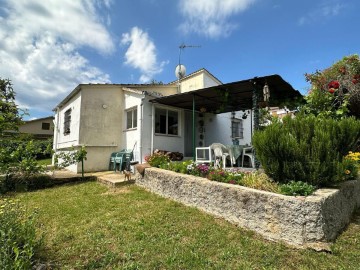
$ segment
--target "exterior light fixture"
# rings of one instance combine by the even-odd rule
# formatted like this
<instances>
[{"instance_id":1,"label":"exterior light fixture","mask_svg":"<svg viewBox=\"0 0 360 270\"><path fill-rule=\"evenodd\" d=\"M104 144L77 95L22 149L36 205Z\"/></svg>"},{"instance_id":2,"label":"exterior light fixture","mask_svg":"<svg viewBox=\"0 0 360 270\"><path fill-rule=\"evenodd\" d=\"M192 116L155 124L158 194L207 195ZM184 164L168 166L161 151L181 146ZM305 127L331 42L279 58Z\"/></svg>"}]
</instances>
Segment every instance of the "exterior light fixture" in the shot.
<instances>
[{"instance_id":1,"label":"exterior light fixture","mask_svg":"<svg viewBox=\"0 0 360 270\"><path fill-rule=\"evenodd\" d=\"M206 108L205 107L201 107L200 110L201 113L205 113L206 112Z\"/></svg>"}]
</instances>

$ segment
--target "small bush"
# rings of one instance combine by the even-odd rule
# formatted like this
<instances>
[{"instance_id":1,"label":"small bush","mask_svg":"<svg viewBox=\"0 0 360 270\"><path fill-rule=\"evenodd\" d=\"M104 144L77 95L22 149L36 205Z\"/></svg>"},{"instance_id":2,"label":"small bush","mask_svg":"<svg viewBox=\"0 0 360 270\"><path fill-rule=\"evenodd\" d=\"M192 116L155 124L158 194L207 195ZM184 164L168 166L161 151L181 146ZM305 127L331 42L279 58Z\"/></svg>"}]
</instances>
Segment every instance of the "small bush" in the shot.
<instances>
[{"instance_id":1,"label":"small bush","mask_svg":"<svg viewBox=\"0 0 360 270\"><path fill-rule=\"evenodd\" d=\"M160 165L160 168L163 169L169 170L180 173L187 174L188 172L188 167L192 162L191 160L187 160L182 162L174 161L166 163Z\"/></svg>"},{"instance_id":2,"label":"small bush","mask_svg":"<svg viewBox=\"0 0 360 270\"><path fill-rule=\"evenodd\" d=\"M25 211L18 202L4 198L6 199L0 199L0 264L3 269L31 269L36 251L39 249L42 244L42 238L37 237L35 226L35 215L28 216Z\"/></svg>"},{"instance_id":3,"label":"small bush","mask_svg":"<svg viewBox=\"0 0 360 270\"><path fill-rule=\"evenodd\" d=\"M290 181L289 183L280 185L280 192L285 195L296 196L307 196L312 194L316 189L317 188L307 183L299 181L295 182L296 181Z\"/></svg>"},{"instance_id":4,"label":"small bush","mask_svg":"<svg viewBox=\"0 0 360 270\"><path fill-rule=\"evenodd\" d=\"M153 167L159 167L164 165L170 162L170 160L168 156L162 153L155 153L151 155L146 157L145 160Z\"/></svg>"},{"instance_id":5,"label":"small bush","mask_svg":"<svg viewBox=\"0 0 360 270\"><path fill-rule=\"evenodd\" d=\"M254 172L246 172L242 180L242 185L246 186L246 187L277 193L279 193L279 188L277 183L275 182L264 173Z\"/></svg>"}]
</instances>

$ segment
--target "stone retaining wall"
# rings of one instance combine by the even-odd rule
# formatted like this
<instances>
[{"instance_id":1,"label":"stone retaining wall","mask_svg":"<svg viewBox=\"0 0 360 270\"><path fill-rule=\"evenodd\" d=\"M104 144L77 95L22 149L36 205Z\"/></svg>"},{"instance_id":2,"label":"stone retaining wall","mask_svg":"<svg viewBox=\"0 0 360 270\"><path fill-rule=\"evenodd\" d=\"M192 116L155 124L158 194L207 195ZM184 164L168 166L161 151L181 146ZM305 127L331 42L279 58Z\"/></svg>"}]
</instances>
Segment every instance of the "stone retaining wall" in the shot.
<instances>
[{"instance_id":1,"label":"stone retaining wall","mask_svg":"<svg viewBox=\"0 0 360 270\"><path fill-rule=\"evenodd\" d=\"M191 176L154 168L147 168L143 177L138 174L136 184L152 192L179 202L189 206L193 206L211 214L221 217L233 223L256 232L271 240L280 241L298 247L311 247L317 249L327 249L327 244L335 239L350 221L351 216L355 209L360 207L360 181L350 181L342 184L339 189L322 189L315 192L313 196L303 197L286 196L239 186L211 181L200 177Z\"/></svg>"}]
</instances>

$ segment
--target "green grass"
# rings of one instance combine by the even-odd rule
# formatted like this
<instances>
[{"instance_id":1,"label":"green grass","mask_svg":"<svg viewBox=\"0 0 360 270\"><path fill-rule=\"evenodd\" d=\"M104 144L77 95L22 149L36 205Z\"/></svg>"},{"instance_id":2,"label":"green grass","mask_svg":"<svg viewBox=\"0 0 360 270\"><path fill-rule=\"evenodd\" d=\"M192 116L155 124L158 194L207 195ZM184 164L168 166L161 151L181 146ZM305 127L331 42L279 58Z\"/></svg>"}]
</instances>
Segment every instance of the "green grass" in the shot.
<instances>
[{"instance_id":1,"label":"green grass","mask_svg":"<svg viewBox=\"0 0 360 270\"><path fill-rule=\"evenodd\" d=\"M16 197L31 211L35 208L39 208L39 230L45 233L45 246L40 259L55 264L61 269L359 269L360 261L360 212L346 230L332 247L333 253L319 253L309 250L297 250L280 244L267 241L255 234L195 209L150 193L136 186L124 187L113 193L95 181L74 185L69 185L33 192L17 194Z\"/></svg>"},{"instance_id":2,"label":"green grass","mask_svg":"<svg viewBox=\"0 0 360 270\"><path fill-rule=\"evenodd\" d=\"M49 159L45 159L37 160L37 162L41 165L51 165L52 163L52 158L47 158Z\"/></svg>"}]
</instances>

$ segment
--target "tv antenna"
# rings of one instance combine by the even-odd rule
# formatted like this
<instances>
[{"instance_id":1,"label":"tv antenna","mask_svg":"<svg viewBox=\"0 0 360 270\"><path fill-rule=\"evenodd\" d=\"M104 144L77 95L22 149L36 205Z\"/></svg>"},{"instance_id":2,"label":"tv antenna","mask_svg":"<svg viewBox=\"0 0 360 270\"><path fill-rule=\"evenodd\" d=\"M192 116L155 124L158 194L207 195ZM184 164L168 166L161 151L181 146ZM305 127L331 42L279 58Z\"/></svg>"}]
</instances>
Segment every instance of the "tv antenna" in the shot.
<instances>
[{"instance_id":1,"label":"tv antenna","mask_svg":"<svg viewBox=\"0 0 360 270\"><path fill-rule=\"evenodd\" d=\"M177 66L175 70L175 74L178 79L178 91L180 94L180 80L184 77L186 73L186 69L184 65L181 65L181 55L182 51L186 48L199 48L202 46L196 45L185 45L183 42L179 47L179 61Z\"/></svg>"}]
</instances>

